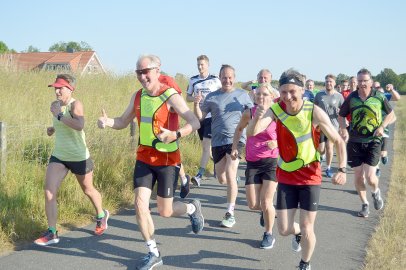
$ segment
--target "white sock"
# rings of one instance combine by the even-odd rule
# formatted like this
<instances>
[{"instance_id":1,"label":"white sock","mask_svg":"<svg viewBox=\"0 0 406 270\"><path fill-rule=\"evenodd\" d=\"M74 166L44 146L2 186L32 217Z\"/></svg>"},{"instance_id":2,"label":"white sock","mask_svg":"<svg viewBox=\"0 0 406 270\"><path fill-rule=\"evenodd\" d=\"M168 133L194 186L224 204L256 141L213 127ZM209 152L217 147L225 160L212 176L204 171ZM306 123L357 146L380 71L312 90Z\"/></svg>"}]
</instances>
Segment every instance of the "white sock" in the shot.
<instances>
[{"instance_id":1,"label":"white sock","mask_svg":"<svg viewBox=\"0 0 406 270\"><path fill-rule=\"evenodd\" d=\"M372 193L376 194L379 190L379 188L378 188Z\"/></svg>"},{"instance_id":2,"label":"white sock","mask_svg":"<svg viewBox=\"0 0 406 270\"><path fill-rule=\"evenodd\" d=\"M159 252L157 248L156 242L153 238L153 240L150 240L146 242L146 244L149 250L149 252L151 252L157 257L159 257Z\"/></svg>"},{"instance_id":3,"label":"white sock","mask_svg":"<svg viewBox=\"0 0 406 270\"><path fill-rule=\"evenodd\" d=\"M181 176L182 187L183 185L184 187L187 183L187 179L186 176Z\"/></svg>"},{"instance_id":4,"label":"white sock","mask_svg":"<svg viewBox=\"0 0 406 270\"><path fill-rule=\"evenodd\" d=\"M234 215L235 203L229 203L227 212L228 212L232 215Z\"/></svg>"},{"instance_id":5,"label":"white sock","mask_svg":"<svg viewBox=\"0 0 406 270\"><path fill-rule=\"evenodd\" d=\"M187 209L187 214L189 215L193 214L196 210L196 209L195 205L188 203L187 205L186 203Z\"/></svg>"}]
</instances>

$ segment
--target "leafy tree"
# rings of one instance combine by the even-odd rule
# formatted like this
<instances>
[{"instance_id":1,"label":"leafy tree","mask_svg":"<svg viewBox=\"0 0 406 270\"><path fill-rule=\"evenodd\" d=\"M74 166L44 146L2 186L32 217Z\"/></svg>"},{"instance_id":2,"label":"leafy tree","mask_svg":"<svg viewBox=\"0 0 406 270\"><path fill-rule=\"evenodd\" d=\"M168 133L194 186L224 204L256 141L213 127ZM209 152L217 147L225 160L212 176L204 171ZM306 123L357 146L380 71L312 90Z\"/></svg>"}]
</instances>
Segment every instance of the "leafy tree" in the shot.
<instances>
[{"instance_id":1,"label":"leafy tree","mask_svg":"<svg viewBox=\"0 0 406 270\"><path fill-rule=\"evenodd\" d=\"M56 43L49 48L49 51L52 52L66 52L89 51L93 50L91 46L87 43L83 41L79 42L81 43L71 41L69 42L64 42L60 41L62 42Z\"/></svg>"},{"instance_id":2,"label":"leafy tree","mask_svg":"<svg viewBox=\"0 0 406 270\"><path fill-rule=\"evenodd\" d=\"M9 52L9 49L6 44L2 41L0 41L0 54L3 53Z\"/></svg>"},{"instance_id":3,"label":"leafy tree","mask_svg":"<svg viewBox=\"0 0 406 270\"><path fill-rule=\"evenodd\" d=\"M386 68L378 74L375 78L376 81L380 82L381 86L384 87L385 87L386 84L393 84L396 90L397 89L401 86L401 84L402 82L400 77L391 69L390 68Z\"/></svg>"},{"instance_id":4,"label":"leafy tree","mask_svg":"<svg viewBox=\"0 0 406 270\"><path fill-rule=\"evenodd\" d=\"M341 73L337 75L336 80L336 84L340 84L345 80L349 80L350 76L349 76Z\"/></svg>"},{"instance_id":5,"label":"leafy tree","mask_svg":"<svg viewBox=\"0 0 406 270\"><path fill-rule=\"evenodd\" d=\"M27 53L36 52L40 52L40 50L38 48L31 45L27 48L27 50L21 52L29 52Z\"/></svg>"}]
</instances>

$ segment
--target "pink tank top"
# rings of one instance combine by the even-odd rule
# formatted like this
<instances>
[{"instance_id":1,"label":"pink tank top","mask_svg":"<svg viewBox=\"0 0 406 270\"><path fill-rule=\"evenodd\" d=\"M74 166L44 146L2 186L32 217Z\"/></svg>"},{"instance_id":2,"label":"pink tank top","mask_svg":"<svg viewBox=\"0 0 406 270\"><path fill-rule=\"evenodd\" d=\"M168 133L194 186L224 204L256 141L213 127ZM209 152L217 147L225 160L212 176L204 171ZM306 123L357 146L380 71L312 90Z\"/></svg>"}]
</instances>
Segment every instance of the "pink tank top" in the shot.
<instances>
[{"instance_id":1,"label":"pink tank top","mask_svg":"<svg viewBox=\"0 0 406 270\"><path fill-rule=\"evenodd\" d=\"M257 161L263 158L276 158L279 156L279 152L278 148L272 149L268 148L268 141L277 139L276 130L276 124L273 120L270 125L263 131L255 136L251 136L247 138L246 147L246 161ZM256 110L257 106L255 106L251 109L252 117L254 117Z\"/></svg>"}]
</instances>

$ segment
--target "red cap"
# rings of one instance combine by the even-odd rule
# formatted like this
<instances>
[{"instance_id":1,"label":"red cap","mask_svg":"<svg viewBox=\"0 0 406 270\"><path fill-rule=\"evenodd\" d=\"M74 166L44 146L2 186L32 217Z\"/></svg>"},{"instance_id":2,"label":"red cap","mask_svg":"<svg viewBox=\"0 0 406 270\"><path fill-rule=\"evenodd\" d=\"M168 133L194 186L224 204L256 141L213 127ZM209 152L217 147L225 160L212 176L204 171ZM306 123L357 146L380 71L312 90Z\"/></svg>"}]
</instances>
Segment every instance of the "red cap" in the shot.
<instances>
[{"instance_id":1,"label":"red cap","mask_svg":"<svg viewBox=\"0 0 406 270\"><path fill-rule=\"evenodd\" d=\"M57 78L53 84L48 85L48 87L53 87L57 88L66 87L72 91L74 91L74 87L69 84L69 82L62 78Z\"/></svg>"}]
</instances>

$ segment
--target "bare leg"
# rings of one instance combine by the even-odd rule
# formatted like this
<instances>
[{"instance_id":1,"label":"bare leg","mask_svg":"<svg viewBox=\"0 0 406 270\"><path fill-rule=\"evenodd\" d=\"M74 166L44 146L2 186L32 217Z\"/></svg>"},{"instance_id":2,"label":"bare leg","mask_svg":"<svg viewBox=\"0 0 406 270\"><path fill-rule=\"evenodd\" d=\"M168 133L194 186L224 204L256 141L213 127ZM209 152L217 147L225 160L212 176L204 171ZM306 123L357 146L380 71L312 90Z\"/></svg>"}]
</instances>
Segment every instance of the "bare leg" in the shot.
<instances>
[{"instance_id":1,"label":"bare leg","mask_svg":"<svg viewBox=\"0 0 406 270\"><path fill-rule=\"evenodd\" d=\"M102 202L101 194L99 192L93 185L93 172L90 172L85 175L76 175L75 173L76 178L82 189L84 193L91 201L98 215L103 213Z\"/></svg>"},{"instance_id":2,"label":"bare leg","mask_svg":"<svg viewBox=\"0 0 406 270\"><path fill-rule=\"evenodd\" d=\"M52 227L56 228L58 210L57 209L57 202L56 200L57 192L63 180L66 176L68 172L68 170L62 163L50 162L47 168L44 191L45 195L45 206L46 214L48 222L48 227Z\"/></svg>"}]
</instances>

